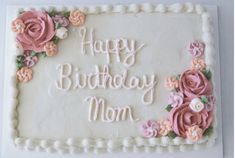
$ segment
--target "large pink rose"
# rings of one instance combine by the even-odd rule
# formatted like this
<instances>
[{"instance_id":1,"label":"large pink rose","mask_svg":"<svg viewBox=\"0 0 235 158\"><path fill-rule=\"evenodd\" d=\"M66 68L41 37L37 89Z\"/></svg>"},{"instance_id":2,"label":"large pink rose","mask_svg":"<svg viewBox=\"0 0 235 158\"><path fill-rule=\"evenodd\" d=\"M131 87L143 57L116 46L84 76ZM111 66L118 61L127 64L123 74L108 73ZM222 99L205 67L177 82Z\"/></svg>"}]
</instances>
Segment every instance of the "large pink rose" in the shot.
<instances>
[{"instance_id":1,"label":"large pink rose","mask_svg":"<svg viewBox=\"0 0 235 158\"><path fill-rule=\"evenodd\" d=\"M47 42L51 40L55 34L55 30L53 21L49 15L45 12L37 11L28 11L23 13L16 19L21 19L25 25L25 29L23 33L21 33L17 34L17 41L20 42L23 47L24 50L32 50L38 52L40 52L44 50L44 46Z\"/></svg>"},{"instance_id":2,"label":"large pink rose","mask_svg":"<svg viewBox=\"0 0 235 158\"><path fill-rule=\"evenodd\" d=\"M212 86L211 82L207 79L201 71L192 69L194 70L188 70L183 73L180 78L180 91L184 94L186 98L190 100L194 98L199 97L202 95L211 95L212 93Z\"/></svg>"},{"instance_id":3,"label":"large pink rose","mask_svg":"<svg viewBox=\"0 0 235 158\"><path fill-rule=\"evenodd\" d=\"M170 112L170 116L169 119L172 125L172 128L175 133L180 136L186 138L186 133L187 129L191 127L196 125L202 129L203 131L204 132L211 124L213 120L213 113L212 111L208 112L205 108L201 111L199 112L195 112L191 110L189 106L189 102L187 102L182 105L172 109Z\"/></svg>"}]
</instances>

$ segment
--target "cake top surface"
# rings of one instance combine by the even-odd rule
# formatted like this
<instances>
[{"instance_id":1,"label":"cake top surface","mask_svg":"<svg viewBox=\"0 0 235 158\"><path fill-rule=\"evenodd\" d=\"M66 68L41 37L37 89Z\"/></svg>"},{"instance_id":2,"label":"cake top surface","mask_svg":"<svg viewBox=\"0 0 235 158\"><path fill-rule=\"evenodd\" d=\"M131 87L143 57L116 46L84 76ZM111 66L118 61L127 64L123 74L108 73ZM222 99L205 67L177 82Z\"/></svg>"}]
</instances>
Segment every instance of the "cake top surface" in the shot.
<instances>
[{"instance_id":1,"label":"cake top surface","mask_svg":"<svg viewBox=\"0 0 235 158\"><path fill-rule=\"evenodd\" d=\"M69 149L75 141L81 140L81 145L96 146L96 141L107 142L107 146L112 148L112 143L123 143L128 142L130 146L140 144L148 146L152 143L156 145L175 145L201 143L209 142L214 129L214 114L215 100L212 79L213 50L209 16L200 5L176 4L170 6L146 4L140 5L122 5L112 6L65 8L65 10L54 9L38 10L22 10L16 18L12 21L11 28L14 33L17 42L16 71L15 75L18 94L17 114L13 120L19 120L16 127L19 132L14 137L16 144L29 141L42 143L49 142L57 149L58 142L65 143L65 149Z\"/></svg>"}]
</instances>

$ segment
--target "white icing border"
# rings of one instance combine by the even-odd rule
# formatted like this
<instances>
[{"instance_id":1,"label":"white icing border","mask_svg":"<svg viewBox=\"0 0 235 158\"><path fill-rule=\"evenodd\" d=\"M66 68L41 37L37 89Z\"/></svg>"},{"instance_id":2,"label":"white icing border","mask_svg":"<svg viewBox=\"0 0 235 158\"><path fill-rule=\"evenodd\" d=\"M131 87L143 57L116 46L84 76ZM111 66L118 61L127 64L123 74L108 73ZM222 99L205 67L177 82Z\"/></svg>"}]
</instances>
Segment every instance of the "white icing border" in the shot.
<instances>
[{"instance_id":1,"label":"white icing border","mask_svg":"<svg viewBox=\"0 0 235 158\"><path fill-rule=\"evenodd\" d=\"M215 117L213 127L214 127L214 131L211 137L204 137L199 142L195 143L189 140L178 137L171 139L167 137L154 138L130 137L115 139L99 139L101 138L94 139L90 138L74 139L70 138L66 140L48 140L29 138L24 138L19 136L19 131L17 130L18 122L18 116L17 107L19 103L18 98L19 92L15 74L17 70L16 66L13 68L15 69L11 81L12 94L10 120L10 132L11 138L16 147L28 151L45 151L49 153L56 152L62 154L67 153L74 154L82 152L93 152L95 153L121 151L126 152L155 152L159 153L166 152L185 151L190 150L197 150L202 148L209 147L213 145L217 136L216 131L217 121L216 108L214 114ZM210 15L206 11L201 5L194 5L191 3L187 3L183 4L177 3L167 6L162 4L154 5L147 3L143 4L117 5L88 6L90 7L76 7L72 6L64 7L48 7L18 8L18 15L21 11L34 10L45 10L49 11L52 9L59 11L78 9L82 11L86 14L120 13L154 12L163 13L169 12L174 13L192 13L200 15L202 18L202 37L203 41L206 45L205 54L205 60L207 65L211 70L214 75L215 55L215 48ZM17 55L15 50L11 53ZM213 85L215 85L214 79L212 79ZM15 61L13 61L13 65L15 65Z\"/></svg>"}]
</instances>

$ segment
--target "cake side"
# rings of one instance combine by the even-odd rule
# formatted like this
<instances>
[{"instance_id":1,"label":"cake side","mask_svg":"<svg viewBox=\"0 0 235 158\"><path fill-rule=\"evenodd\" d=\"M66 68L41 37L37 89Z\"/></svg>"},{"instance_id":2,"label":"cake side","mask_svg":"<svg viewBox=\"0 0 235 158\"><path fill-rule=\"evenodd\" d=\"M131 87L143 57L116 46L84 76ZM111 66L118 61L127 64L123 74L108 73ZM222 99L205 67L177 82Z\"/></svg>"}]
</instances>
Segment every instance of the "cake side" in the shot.
<instances>
[{"instance_id":1,"label":"cake side","mask_svg":"<svg viewBox=\"0 0 235 158\"><path fill-rule=\"evenodd\" d=\"M129 136L124 138L112 138L107 139L103 138L83 138L79 139L69 138L66 140L35 139L34 138L20 137L21 135L17 123L18 115L15 111L16 103L14 103L13 114L13 120L12 118L13 126L13 139L16 145L23 146L33 150L35 149L40 150L55 151L64 152L68 151L73 152L77 149L81 149L88 150L95 149L95 151L103 150L107 150L111 151L117 149L117 148L125 150L143 150L148 151L155 150L159 152L165 151L185 150L191 147L195 149L201 146L204 146L213 142L215 137L214 133L210 138L206 136L204 137L196 143L189 140L184 139L180 137L176 137L172 139L167 136L159 137L148 138L144 138L140 136L132 137ZM189 4L175 4L171 6L144 4L143 5L115 6L88 7L78 8L82 11L87 15L104 13L105 14L112 12L116 13L143 12L153 12L174 13L180 13L195 14L200 15L202 21L202 39L206 46L205 49L205 61L210 70L213 70L213 44L213 40L211 34L211 27L209 15L205 12L201 6L197 5L196 6ZM63 39L60 44L63 45ZM215 128L215 123L212 127ZM13 78L15 79L15 75Z\"/></svg>"}]
</instances>

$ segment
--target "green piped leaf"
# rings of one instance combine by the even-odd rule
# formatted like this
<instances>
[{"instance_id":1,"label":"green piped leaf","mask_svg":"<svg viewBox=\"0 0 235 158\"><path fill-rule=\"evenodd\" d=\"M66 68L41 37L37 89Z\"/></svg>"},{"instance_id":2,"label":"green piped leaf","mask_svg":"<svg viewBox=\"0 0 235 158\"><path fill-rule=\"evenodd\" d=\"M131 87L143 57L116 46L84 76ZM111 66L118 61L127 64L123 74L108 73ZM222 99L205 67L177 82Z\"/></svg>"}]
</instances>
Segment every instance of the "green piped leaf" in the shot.
<instances>
[{"instance_id":1,"label":"green piped leaf","mask_svg":"<svg viewBox=\"0 0 235 158\"><path fill-rule=\"evenodd\" d=\"M54 9L49 12L48 13L50 17L55 16L56 12Z\"/></svg>"},{"instance_id":2,"label":"green piped leaf","mask_svg":"<svg viewBox=\"0 0 235 158\"><path fill-rule=\"evenodd\" d=\"M58 29L62 26L61 25L60 23L56 23L56 29Z\"/></svg>"},{"instance_id":3,"label":"green piped leaf","mask_svg":"<svg viewBox=\"0 0 235 158\"><path fill-rule=\"evenodd\" d=\"M55 44L59 44L58 43L60 39L58 37L54 36L52 39L52 40Z\"/></svg>"},{"instance_id":4,"label":"green piped leaf","mask_svg":"<svg viewBox=\"0 0 235 158\"><path fill-rule=\"evenodd\" d=\"M176 77L177 80L179 80L181 75L179 73Z\"/></svg>"},{"instance_id":5,"label":"green piped leaf","mask_svg":"<svg viewBox=\"0 0 235 158\"><path fill-rule=\"evenodd\" d=\"M18 55L16 58L16 62L18 63L19 62L23 62L23 61L25 57L22 55Z\"/></svg>"},{"instance_id":6,"label":"green piped leaf","mask_svg":"<svg viewBox=\"0 0 235 158\"><path fill-rule=\"evenodd\" d=\"M31 57L37 56L38 53L34 51L31 52Z\"/></svg>"},{"instance_id":7,"label":"green piped leaf","mask_svg":"<svg viewBox=\"0 0 235 158\"><path fill-rule=\"evenodd\" d=\"M43 57L47 57L46 52L42 52L39 54Z\"/></svg>"},{"instance_id":8,"label":"green piped leaf","mask_svg":"<svg viewBox=\"0 0 235 158\"><path fill-rule=\"evenodd\" d=\"M208 101L207 97L203 95L202 97L201 95L201 100L204 104L208 103Z\"/></svg>"},{"instance_id":9,"label":"green piped leaf","mask_svg":"<svg viewBox=\"0 0 235 158\"><path fill-rule=\"evenodd\" d=\"M167 135L170 139L175 139L173 138L177 137L177 135L174 131L170 131Z\"/></svg>"},{"instance_id":10,"label":"green piped leaf","mask_svg":"<svg viewBox=\"0 0 235 158\"><path fill-rule=\"evenodd\" d=\"M213 132L213 127L211 126L208 128L207 128L203 134L205 136L209 136L210 137Z\"/></svg>"},{"instance_id":11,"label":"green piped leaf","mask_svg":"<svg viewBox=\"0 0 235 158\"><path fill-rule=\"evenodd\" d=\"M172 107L170 104L165 108L169 113L171 111Z\"/></svg>"},{"instance_id":12,"label":"green piped leaf","mask_svg":"<svg viewBox=\"0 0 235 158\"><path fill-rule=\"evenodd\" d=\"M208 80L210 80L212 76L212 74L210 70L211 69L206 69L202 71L205 76Z\"/></svg>"},{"instance_id":13,"label":"green piped leaf","mask_svg":"<svg viewBox=\"0 0 235 158\"><path fill-rule=\"evenodd\" d=\"M26 11L20 11L19 14L22 14Z\"/></svg>"},{"instance_id":14,"label":"green piped leaf","mask_svg":"<svg viewBox=\"0 0 235 158\"><path fill-rule=\"evenodd\" d=\"M23 63L18 63L16 64L18 69L20 69L26 65L22 62Z\"/></svg>"},{"instance_id":15,"label":"green piped leaf","mask_svg":"<svg viewBox=\"0 0 235 158\"><path fill-rule=\"evenodd\" d=\"M70 16L70 12L69 11L65 11L61 14L65 17L68 18Z\"/></svg>"}]
</instances>

